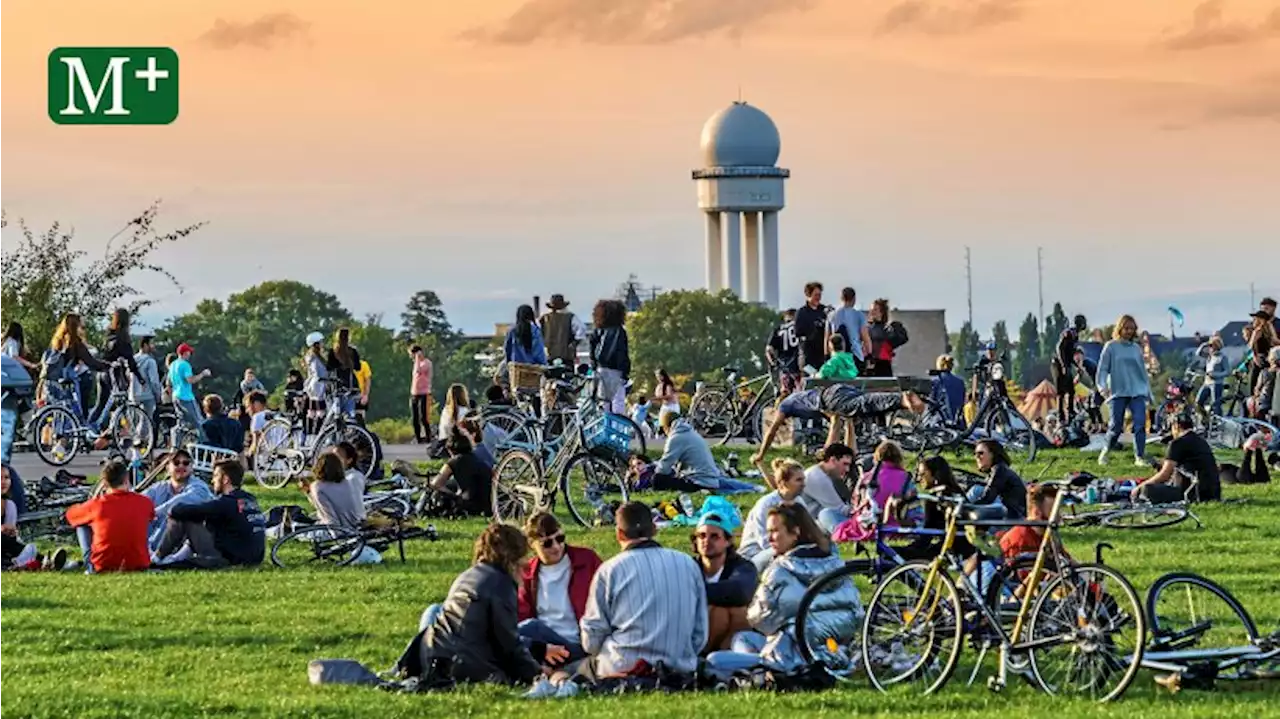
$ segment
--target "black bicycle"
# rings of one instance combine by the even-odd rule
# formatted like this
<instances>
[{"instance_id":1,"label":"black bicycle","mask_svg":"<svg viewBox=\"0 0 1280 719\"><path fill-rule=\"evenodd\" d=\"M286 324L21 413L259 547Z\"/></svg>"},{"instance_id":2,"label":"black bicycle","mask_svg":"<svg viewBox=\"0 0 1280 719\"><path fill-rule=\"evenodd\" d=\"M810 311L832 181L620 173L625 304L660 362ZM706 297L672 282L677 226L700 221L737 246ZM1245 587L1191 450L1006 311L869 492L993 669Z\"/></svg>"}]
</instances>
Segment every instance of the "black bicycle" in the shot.
<instances>
[{"instance_id":1,"label":"black bicycle","mask_svg":"<svg viewBox=\"0 0 1280 719\"><path fill-rule=\"evenodd\" d=\"M691 401L689 418L695 429L703 436L720 436L723 445L738 437L751 441L759 441L764 435L764 409L775 403L779 396L778 385L772 372L746 379L740 379L741 368L727 366L721 369L725 376L724 383L700 383Z\"/></svg>"}]
</instances>

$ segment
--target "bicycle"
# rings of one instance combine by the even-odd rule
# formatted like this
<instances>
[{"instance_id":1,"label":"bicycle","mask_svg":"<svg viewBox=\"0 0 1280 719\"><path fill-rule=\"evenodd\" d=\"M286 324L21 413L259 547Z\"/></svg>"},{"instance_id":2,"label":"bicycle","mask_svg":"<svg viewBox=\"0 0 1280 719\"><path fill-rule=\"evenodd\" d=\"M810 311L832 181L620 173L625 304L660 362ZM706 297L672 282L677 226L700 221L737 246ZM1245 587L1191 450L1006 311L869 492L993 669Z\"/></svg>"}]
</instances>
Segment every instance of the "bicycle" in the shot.
<instances>
[{"instance_id":1,"label":"bicycle","mask_svg":"<svg viewBox=\"0 0 1280 719\"><path fill-rule=\"evenodd\" d=\"M1171 674L1157 682L1175 691L1186 685L1208 689L1217 678L1232 681L1280 678L1280 631L1264 636L1260 634L1253 619L1241 603L1222 586L1202 576L1184 572L1174 572L1159 577L1147 591L1145 608L1152 638L1143 655L1142 667Z\"/></svg>"},{"instance_id":2,"label":"bicycle","mask_svg":"<svg viewBox=\"0 0 1280 719\"><path fill-rule=\"evenodd\" d=\"M556 440L545 440L541 432L548 418L528 418L524 423L533 440L528 443L507 442L508 450L499 459L494 468L492 498L494 517L501 521L519 522L535 511L553 511L557 494L562 494L573 519L583 526L612 519L604 516L610 507L628 501L629 489L616 464L618 455L625 456L630 446L630 426L615 422L615 415L601 411L591 398L584 396L579 401L577 412L565 413L566 429ZM575 500L575 488L580 488L583 494ZM601 457L608 454L614 461Z\"/></svg>"},{"instance_id":3,"label":"bicycle","mask_svg":"<svg viewBox=\"0 0 1280 719\"><path fill-rule=\"evenodd\" d=\"M1180 467L1174 469L1187 485L1182 502L1157 504L1144 500L1133 502L1128 491L1116 491L1114 482L1107 482L1087 472L1079 472L1075 474L1079 481L1087 483L1091 491L1096 493L1103 501L1099 503L1091 502L1089 494L1075 493L1063 501L1070 511L1062 517L1062 525L1068 527L1101 526L1113 529L1125 529L1138 530L1162 528L1178 524L1189 518L1195 522L1197 530L1203 527L1202 522L1189 506L1197 491L1198 479L1194 474ZM1090 506L1089 511L1078 511L1077 506Z\"/></svg>"},{"instance_id":4,"label":"bicycle","mask_svg":"<svg viewBox=\"0 0 1280 719\"><path fill-rule=\"evenodd\" d=\"M81 410L79 383L76 379L63 377L55 380L58 395L34 413L26 429L31 443L40 459L51 466L64 466L74 460L84 445L92 445L102 431L89 425ZM108 371L112 377L111 390L102 415L108 419L106 429L113 444L118 448L126 438L132 439L132 443L145 456L150 450L154 441L154 423L145 408L129 399L127 378L122 382L118 373L127 372L125 360L115 360Z\"/></svg>"},{"instance_id":5,"label":"bicycle","mask_svg":"<svg viewBox=\"0 0 1280 719\"><path fill-rule=\"evenodd\" d=\"M764 435L763 410L775 403L778 398L778 387L772 372L739 381L741 369L727 365L720 370L726 375L723 383L699 383L690 404L689 418L695 430L705 437L724 432L719 444L723 445L740 436L749 441L759 441Z\"/></svg>"},{"instance_id":6,"label":"bicycle","mask_svg":"<svg viewBox=\"0 0 1280 719\"><path fill-rule=\"evenodd\" d=\"M253 452L253 467L255 479L263 486L274 489L282 488L292 479L307 472L320 454L342 441L350 442L358 454L354 467L367 478L381 460L379 446L368 429L351 421L341 409L346 401L358 394L355 390L341 386L336 377L321 380L328 385L330 397L321 426L315 434L308 435L306 417L301 415L273 417L265 424Z\"/></svg>"},{"instance_id":7,"label":"bicycle","mask_svg":"<svg viewBox=\"0 0 1280 719\"><path fill-rule=\"evenodd\" d=\"M947 683L957 667L963 640L967 633L980 649L971 681L992 645L998 645L998 671L988 681L989 690L1003 690L1015 658L1026 657L1026 670L1041 689L1050 694L1084 694L1103 703L1120 697L1132 682L1140 666L1146 635L1146 621L1138 595L1124 575L1103 564L1071 564L1058 535L1064 491L1059 491L1047 521L991 521L962 519L964 501L930 497L950 507L941 551L933 561L910 561L888 573L876 588L869 603L862 634L862 660L872 684L884 693L906 686L924 694L934 693ZM1024 588L1012 629L1006 629L998 611L991 608L951 551L958 527L984 527L1030 526L1044 528L1044 536ZM1049 482L1063 489L1086 484L1075 479ZM1133 629L1133 640L1125 640L1128 627ZM1046 563L1053 569L1046 579Z\"/></svg>"},{"instance_id":8,"label":"bicycle","mask_svg":"<svg viewBox=\"0 0 1280 719\"><path fill-rule=\"evenodd\" d=\"M908 451L936 451L955 449L983 438L977 434L980 428L984 436L999 440L1012 458L1020 459L1027 463L1033 462L1037 456L1039 442L1038 433L1012 402L1007 393L997 386L999 379L993 372L981 400L973 422L963 430L947 417L941 403L932 398L921 396L926 408L924 413L918 416L905 409L896 410L890 419L888 437L897 441Z\"/></svg>"},{"instance_id":9,"label":"bicycle","mask_svg":"<svg viewBox=\"0 0 1280 719\"><path fill-rule=\"evenodd\" d=\"M399 558L403 563L406 559L404 541L424 537L432 541L438 538L432 528L406 527L397 522L387 527L375 527L367 526L356 529L324 524L314 524L295 529L274 542L269 553L271 562L275 567L286 568L318 563L336 566L347 566L359 559L367 546L380 554L385 553L393 544L397 547Z\"/></svg>"}]
</instances>

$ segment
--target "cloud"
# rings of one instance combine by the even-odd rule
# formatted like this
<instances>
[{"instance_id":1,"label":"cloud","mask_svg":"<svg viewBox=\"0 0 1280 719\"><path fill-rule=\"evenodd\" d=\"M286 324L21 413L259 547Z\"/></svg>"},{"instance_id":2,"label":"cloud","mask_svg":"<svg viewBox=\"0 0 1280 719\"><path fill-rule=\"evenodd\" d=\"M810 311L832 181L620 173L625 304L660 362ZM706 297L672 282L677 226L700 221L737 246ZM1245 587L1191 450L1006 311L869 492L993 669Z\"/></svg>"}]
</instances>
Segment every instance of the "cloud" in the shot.
<instances>
[{"instance_id":1,"label":"cloud","mask_svg":"<svg viewBox=\"0 0 1280 719\"><path fill-rule=\"evenodd\" d=\"M1206 0L1194 8L1189 25L1184 28L1166 32L1159 43L1167 49L1177 51L1192 51L1215 47L1242 45L1280 37L1280 5L1273 9L1268 16L1256 24L1250 24L1240 21L1229 21L1224 18L1225 0Z\"/></svg>"},{"instance_id":2,"label":"cloud","mask_svg":"<svg viewBox=\"0 0 1280 719\"><path fill-rule=\"evenodd\" d=\"M461 37L472 42L503 45L526 45L538 42L568 40L600 45L643 44L665 44L688 38L715 35L739 37L746 28L772 16L795 11L807 11L817 0L528 0L504 21L467 30Z\"/></svg>"},{"instance_id":3,"label":"cloud","mask_svg":"<svg viewBox=\"0 0 1280 719\"><path fill-rule=\"evenodd\" d=\"M200 41L219 49L232 49L243 46L250 46L265 50L280 42L305 38L309 31L309 24L291 13L283 12L263 15L249 22L228 21L220 18L216 20L212 28L201 35Z\"/></svg>"},{"instance_id":4,"label":"cloud","mask_svg":"<svg viewBox=\"0 0 1280 719\"><path fill-rule=\"evenodd\" d=\"M1026 11L1025 0L961 0L950 2L936 2L932 0L902 0L887 11L882 17L877 29L877 34L887 34L910 31L941 35L970 33L993 26L1010 23L1021 19Z\"/></svg>"}]
</instances>

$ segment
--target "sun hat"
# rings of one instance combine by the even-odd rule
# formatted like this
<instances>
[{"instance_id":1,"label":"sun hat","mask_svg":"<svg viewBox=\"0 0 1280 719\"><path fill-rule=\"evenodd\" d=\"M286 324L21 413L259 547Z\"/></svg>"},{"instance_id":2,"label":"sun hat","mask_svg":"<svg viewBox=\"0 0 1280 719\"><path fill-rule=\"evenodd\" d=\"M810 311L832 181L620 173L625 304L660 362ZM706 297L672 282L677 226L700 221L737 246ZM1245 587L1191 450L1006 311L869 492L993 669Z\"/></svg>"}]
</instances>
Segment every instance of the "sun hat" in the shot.
<instances>
[{"instance_id":1,"label":"sun hat","mask_svg":"<svg viewBox=\"0 0 1280 719\"><path fill-rule=\"evenodd\" d=\"M554 310L561 310L566 308L570 303L566 301L563 294L557 293L552 295L550 299L547 303L547 308Z\"/></svg>"},{"instance_id":2,"label":"sun hat","mask_svg":"<svg viewBox=\"0 0 1280 719\"><path fill-rule=\"evenodd\" d=\"M306 345L309 346L323 342L324 336L319 332L313 332L308 334L305 341Z\"/></svg>"}]
</instances>

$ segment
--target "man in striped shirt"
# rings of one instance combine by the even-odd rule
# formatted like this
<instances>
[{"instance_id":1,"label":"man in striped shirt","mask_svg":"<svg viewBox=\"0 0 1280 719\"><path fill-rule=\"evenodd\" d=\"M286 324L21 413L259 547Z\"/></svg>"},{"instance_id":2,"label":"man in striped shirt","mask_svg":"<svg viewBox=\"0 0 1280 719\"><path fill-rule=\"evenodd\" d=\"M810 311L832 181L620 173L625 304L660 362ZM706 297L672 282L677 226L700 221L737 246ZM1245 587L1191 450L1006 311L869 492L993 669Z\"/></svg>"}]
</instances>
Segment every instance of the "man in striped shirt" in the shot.
<instances>
[{"instance_id":1,"label":"man in striped shirt","mask_svg":"<svg viewBox=\"0 0 1280 719\"><path fill-rule=\"evenodd\" d=\"M602 564L592 581L587 607L580 623L583 647L590 656L590 666L579 671L595 678L604 678L629 674L641 660L655 668L661 662L668 671L691 673L696 671L698 656L708 637L708 613L703 575L697 564L688 555L660 546L653 538L656 532L650 509L641 502L630 502L619 508L615 517L617 538L622 547L622 552Z\"/></svg>"}]
</instances>

